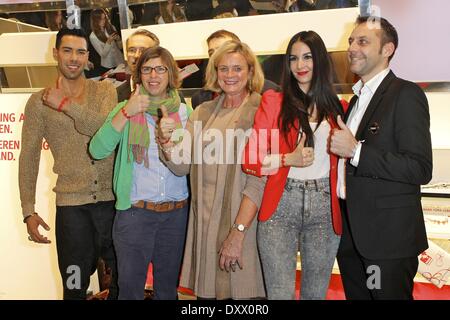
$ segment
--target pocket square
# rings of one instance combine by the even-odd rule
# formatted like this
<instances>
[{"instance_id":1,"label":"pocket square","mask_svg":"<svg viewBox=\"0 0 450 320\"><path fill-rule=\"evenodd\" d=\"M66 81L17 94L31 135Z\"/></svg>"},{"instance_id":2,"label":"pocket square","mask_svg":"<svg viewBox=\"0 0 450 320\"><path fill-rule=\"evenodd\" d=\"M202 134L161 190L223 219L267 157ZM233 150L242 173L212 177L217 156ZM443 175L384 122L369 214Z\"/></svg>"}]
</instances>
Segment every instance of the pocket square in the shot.
<instances>
[{"instance_id":1,"label":"pocket square","mask_svg":"<svg viewBox=\"0 0 450 320\"><path fill-rule=\"evenodd\" d=\"M379 130L379 124L376 122L374 122L374 123L370 125L368 130L373 134L377 134Z\"/></svg>"}]
</instances>

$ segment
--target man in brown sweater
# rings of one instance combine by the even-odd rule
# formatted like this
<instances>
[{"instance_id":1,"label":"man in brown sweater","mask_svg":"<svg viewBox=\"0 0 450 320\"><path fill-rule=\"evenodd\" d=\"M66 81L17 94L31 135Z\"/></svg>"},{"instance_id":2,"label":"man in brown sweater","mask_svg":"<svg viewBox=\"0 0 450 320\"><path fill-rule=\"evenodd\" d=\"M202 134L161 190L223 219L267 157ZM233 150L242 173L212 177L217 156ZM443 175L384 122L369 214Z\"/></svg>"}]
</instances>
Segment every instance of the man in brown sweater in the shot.
<instances>
[{"instance_id":1,"label":"man in brown sweater","mask_svg":"<svg viewBox=\"0 0 450 320\"><path fill-rule=\"evenodd\" d=\"M25 108L25 118L22 130L22 145L19 162L19 184L22 209L30 241L43 244L51 242L39 230L39 225L49 232L49 226L35 211L35 197L42 142L43 138L48 142L54 159L53 171L59 176L54 190L56 194L56 241L59 267L64 287L64 299L85 299L90 276L95 270L99 256L103 259L112 272L109 298L117 298L116 263L112 240L112 227L115 213L112 183L113 156L101 161L94 161L88 154L88 143L94 134L103 123L109 113L117 103L117 95L112 84L106 81L100 83L85 79L83 75L84 67L88 60L88 39L81 29L63 29L58 32L53 55L58 64L58 77L55 88L48 88L31 96Z\"/></svg>"}]
</instances>

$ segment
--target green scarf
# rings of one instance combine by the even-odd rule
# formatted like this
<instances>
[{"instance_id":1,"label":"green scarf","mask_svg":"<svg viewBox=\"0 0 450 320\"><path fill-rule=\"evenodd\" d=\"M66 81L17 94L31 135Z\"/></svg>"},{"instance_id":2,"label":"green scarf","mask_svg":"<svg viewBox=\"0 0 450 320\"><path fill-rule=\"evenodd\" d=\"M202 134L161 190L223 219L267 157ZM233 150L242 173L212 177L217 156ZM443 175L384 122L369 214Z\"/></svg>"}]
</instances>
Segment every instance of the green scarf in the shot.
<instances>
[{"instance_id":1,"label":"green scarf","mask_svg":"<svg viewBox=\"0 0 450 320\"><path fill-rule=\"evenodd\" d=\"M140 113L130 118L130 122L129 137L128 141L129 149L133 154L135 160L138 164L144 162L145 167L149 168L148 157L148 150L150 143L150 138L147 120L144 114ZM180 104L180 98L177 89L170 89L168 93L168 98L163 99L151 100L147 109L145 112L155 117L158 117L158 111L159 107L164 105L166 107L170 117L174 117L177 121L177 129L182 127L179 119L178 112ZM140 90L140 94L145 95L150 95L142 85Z\"/></svg>"}]
</instances>

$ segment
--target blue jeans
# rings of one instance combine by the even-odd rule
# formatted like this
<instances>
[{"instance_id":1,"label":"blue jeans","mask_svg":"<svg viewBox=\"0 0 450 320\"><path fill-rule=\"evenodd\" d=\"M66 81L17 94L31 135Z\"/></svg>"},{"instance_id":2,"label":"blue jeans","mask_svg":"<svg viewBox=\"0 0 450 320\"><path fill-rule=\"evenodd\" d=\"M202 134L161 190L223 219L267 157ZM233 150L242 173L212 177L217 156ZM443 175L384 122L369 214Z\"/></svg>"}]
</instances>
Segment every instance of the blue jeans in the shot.
<instances>
[{"instance_id":1,"label":"blue jeans","mask_svg":"<svg viewBox=\"0 0 450 320\"><path fill-rule=\"evenodd\" d=\"M134 207L123 211L117 211L113 229L113 238L116 249L118 269L119 295L119 300L143 300L149 262L153 262L153 287L155 300L172 300L177 299L177 289L182 256L184 248L188 213L188 206L163 213Z\"/></svg>"},{"instance_id":2,"label":"blue jeans","mask_svg":"<svg viewBox=\"0 0 450 320\"><path fill-rule=\"evenodd\" d=\"M263 272L268 298L272 300L288 300L295 299L295 286L297 251L300 249L302 270L301 285L301 300L319 300L325 298L333 265L341 237L335 234L332 227L330 190L328 178L306 181L288 178L285 187L283 194L277 209L270 219L264 222L259 222L258 227L257 240L263 268Z\"/></svg>"}]
</instances>

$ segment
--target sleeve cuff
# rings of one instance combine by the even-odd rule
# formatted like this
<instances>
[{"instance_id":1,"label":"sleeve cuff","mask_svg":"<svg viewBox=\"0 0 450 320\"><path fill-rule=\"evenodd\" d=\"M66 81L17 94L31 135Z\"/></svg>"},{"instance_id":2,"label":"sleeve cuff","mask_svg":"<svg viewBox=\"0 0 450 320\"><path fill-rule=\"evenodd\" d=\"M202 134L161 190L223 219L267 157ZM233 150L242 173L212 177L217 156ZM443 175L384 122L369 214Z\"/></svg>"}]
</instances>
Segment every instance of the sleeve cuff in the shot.
<instances>
[{"instance_id":1,"label":"sleeve cuff","mask_svg":"<svg viewBox=\"0 0 450 320\"><path fill-rule=\"evenodd\" d=\"M30 217L36 214L37 213L32 213L30 214L24 215L23 222L24 223L26 223L26 220Z\"/></svg>"},{"instance_id":2,"label":"sleeve cuff","mask_svg":"<svg viewBox=\"0 0 450 320\"><path fill-rule=\"evenodd\" d=\"M358 143L356 147L355 153L353 157L350 161L351 164L355 167L357 167L359 163L360 155L362 147L362 142L364 141L358 141Z\"/></svg>"}]
</instances>

